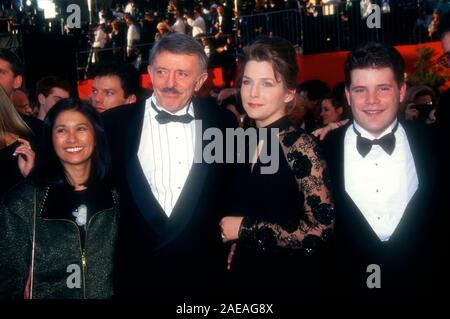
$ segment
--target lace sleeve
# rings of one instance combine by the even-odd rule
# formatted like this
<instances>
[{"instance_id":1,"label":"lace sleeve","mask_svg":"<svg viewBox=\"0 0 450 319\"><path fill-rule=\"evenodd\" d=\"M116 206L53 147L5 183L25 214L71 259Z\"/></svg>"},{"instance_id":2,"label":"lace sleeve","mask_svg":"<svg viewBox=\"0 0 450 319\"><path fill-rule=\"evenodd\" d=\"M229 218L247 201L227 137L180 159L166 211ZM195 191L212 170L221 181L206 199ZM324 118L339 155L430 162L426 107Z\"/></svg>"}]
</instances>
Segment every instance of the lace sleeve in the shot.
<instances>
[{"instance_id":1,"label":"lace sleeve","mask_svg":"<svg viewBox=\"0 0 450 319\"><path fill-rule=\"evenodd\" d=\"M253 219L249 217L244 217L239 233L239 241L244 244L265 250L277 247L300 249L307 253L313 253L329 239L334 226L334 207L328 187L328 177L326 164L322 157L317 140L311 135L297 130L286 134L282 140L282 147L290 166L299 186L299 190L304 201L305 214L292 229L285 229L281 225Z\"/></svg>"}]
</instances>

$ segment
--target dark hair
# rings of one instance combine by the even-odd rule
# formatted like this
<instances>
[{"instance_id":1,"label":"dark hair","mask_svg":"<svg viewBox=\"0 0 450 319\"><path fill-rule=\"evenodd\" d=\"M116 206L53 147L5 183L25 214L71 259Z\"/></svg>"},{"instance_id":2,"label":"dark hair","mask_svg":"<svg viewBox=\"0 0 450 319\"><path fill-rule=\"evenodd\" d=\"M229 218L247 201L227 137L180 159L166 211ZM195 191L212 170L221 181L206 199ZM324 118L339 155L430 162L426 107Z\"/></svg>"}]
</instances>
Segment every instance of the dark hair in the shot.
<instances>
[{"instance_id":1,"label":"dark hair","mask_svg":"<svg viewBox=\"0 0 450 319\"><path fill-rule=\"evenodd\" d=\"M297 88L297 92L305 91L307 94L308 99L311 101L317 101L321 99L327 94L331 92L329 85L323 81L318 79L314 79L306 81L305 81L300 84Z\"/></svg>"},{"instance_id":2,"label":"dark hair","mask_svg":"<svg viewBox=\"0 0 450 319\"><path fill-rule=\"evenodd\" d=\"M343 107L343 105L339 104L339 102L332 93L329 93L322 97L320 104L325 100L330 100L333 107L333 108L337 109L335 108Z\"/></svg>"},{"instance_id":3,"label":"dark hair","mask_svg":"<svg viewBox=\"0 0 450 319\"><path fill-rule=\"evenodd\" d=\"M124 19L127 20L129 20L134 23L135 21L136 23L136 20L131 14L127 13L124 15Z\"/></svg>"},{"instance_id":4,"label":"dark hair","mask_svg":"<svg viewBox=\"0 0 450 319\"><path fill-rule=\"evenodd\" d=\"M401 104L401 112L404 113L407 107L410 103L412 103L416 104L416 100L421 97L429 95L431 98L433 107L434 106L436 106L437 97L436 93L433 88L430 87L426 85L414 85L407 88L405 96L403 101Z\"/></svg>"},{"instance_id":5,"label":"dark hair","mask_svg":"<svg viewBox=\"0 0 450 319\"><path fill-rule=\"evenodd\" d=\"M322 106L322 102L326 100L330 100L331 104L334 109L341 108L342 108L342 112L340 118L341 119L346 119L350 117L349 107L348 107L346 102L345 102L337 96L336 96L334 92L327 94L321 98L319 105Z\"/></svg>"},{"instance_id":6,"label":"dark hair","mask_svg":"<svg viewBox=\"0 0 450 319\"><path fill-rule=\"evenodd\" d=\"M72 87L70 83L66 80L62 78L54 76L48 76L42 78L37 82L36 87L36 98L37 98L39 94L43 94L46 98L51 92L53 88L59 88L63 90L69 92L67 93L72 94Z\"/></svg>"},{"instance_id":7,"label":"dark hair","mask_svg":"<svg viewBox=\"0 0 450 319\"><path fill-rule=\"evenodd\" d=\"M0 59L6 61L11 65L11 69L14 75L14 76L23 75L24 73L23 64L19 57L13 52L7 49L0 49Z\"/></svg>"},{"instance_id":8,"label":"dark hair","mask_svg":"<svg viewBox=\"0 0 450 319\"><path fill-rule=\"evenodd\" d=\"M271 63L275 72L275 76L278 81L278 76L280 76L286 88L291 89L295 89L298 72L298 68L296 58L296 53L294 48L290 42L280 37L260 37L248 46L244 48L244 55L242 58L242 65L244 66L249 61L254 60L260 62L265 61ZM243 72L244 67L240 68Z\"/></svg>"},{"instance_id":9,"label":"dark hair","mask_svg":"<svg viewBox=\"0 0 450 319\"><path fill-rule=\"evenodd\" d=\"M399 86L404 82L404 74L405 64L403 59L399 52L393 47L389 45L377 42L369 42L359 47L350 53L347 58L345 64L345 83L348 88L351 83L351 72L356 69L377 68L389 68L393 71L396 81Z\"/></svg>"},{"instance_id":10,"label":"dark hair","mask_svg":"<svg viewBox=\"0 0 450 319\"><path fill-rule=\"evenodd\" d=\"M336 83L332 89L331 93L336 101L338 105L342 105L346 107L344 108L348 108L349 107L348 102L346 98L345 91L345 84L342 80L341 82Z\"/></svg>"},{"instance_id":11,"label":"dark hair","mask_svg":"<svg viewBox=\"0 0 450 319\"><path fill-rule=\"evenodd\" d=\"M206 71L208 64L208 59L200 43L191 37L184 34L178 32L174 32L169 34L161 39L161 40L155 43L150 52L149 61L149 65L152 65L156 56L162 52L167 51L174 54L178 54L195 55L199 58L202 71Z\"/></svg>"},{"instance_id":12,"label":"dark hair","mask_svg":"<svg viewBox=\"0 0 450 319\"><path fill-rule=\"evenodd\" d=\"M138 97L141 92L140 81L140 77L139 73L135 67L130 64L116 63L104 63L99 65L93 73L94 77L117 76L119 78L121 87L124 92L124 97L127 98L133 94Z\"/></svg>"},{"instance_id":13,"label":"dark hair","mask_svg":"<svg viewBox=\"0 0 450 319\"><path fill-rule=\"evenodd\" d=\"M234 105L239 114L246 114L245 110L242 104L242 101L240 93L239 93L235 95L232 95L222 101L221 106L225 107L231 104L232 105Z\"/></svg>"},{"instance_id":14,"label":"dark hair","mask_svg":"<svg viewBox=\"0 0 450 319\"><path fill-rule=\"evenodd\" d=\"M93 106L86 102L73 98L59 100L50 110L45 117L43 129L43 134L39 148L36 167L32 171L31 178L37 185L44 186L70 186L60 160L55 151L53 143L53 130L57 117L62 113L66 111L75 111L84 115L92 125L94 130L94 135L95 147L92 155L92 159L90 175L85 185L87 186L96 185L109 180L109 175L111 163L105 133L100 116Z\"/></svg>"},{"instance_id":15,"label":"dark hair","mask_svg":"<svg viewBox=\"0 0 450 319\"><path fill-rule=\"evenodd\" d=\"M440 39L442 39L446 34L450 32L450 12L447 12L447 13L441 16L439 22L437 29L437 32Z\"/></svg>"}]
</instances>

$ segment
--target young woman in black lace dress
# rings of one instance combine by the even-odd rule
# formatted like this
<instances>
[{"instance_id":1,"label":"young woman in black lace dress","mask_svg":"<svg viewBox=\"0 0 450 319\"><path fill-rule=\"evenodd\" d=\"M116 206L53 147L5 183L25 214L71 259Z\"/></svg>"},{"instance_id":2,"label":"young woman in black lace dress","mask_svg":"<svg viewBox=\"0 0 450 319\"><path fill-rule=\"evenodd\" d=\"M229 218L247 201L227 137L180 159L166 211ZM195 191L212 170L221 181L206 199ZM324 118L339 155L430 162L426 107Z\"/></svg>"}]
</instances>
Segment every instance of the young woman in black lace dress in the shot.
<instances>
[{"instance_id":1,"label":"young woman in black lace dress","mask_svg":"<svg viewBox=\"0 0 450 319\"><path fill-rule=\"evenodd\" d=\"M295 103L295 93L297 70L295 50L287 40L276 38L260 38L246 48L241 91L242 101L248 116L254 120L258 129L266 127L271 134L276 134L278 143L274 143L259 130L258 146L246 148L250 154L268 154L277 161L278 170L272 174L263 173L263 168L267 165L261 156L253 155L256 160L240 165L234 187L233 209L230 215L223 218L220 223L223 241L231 244L228 259L228 269L230 270L233 296L241 294L247 297L316 297L325 293L322 283L326 283L326 264L324 260L327 244L332 234L334 222L334 207L327 185L326 164L322 158L316 138L299 128L295 128L287 117L288 108Z\"/></svg>"}]
</instances>

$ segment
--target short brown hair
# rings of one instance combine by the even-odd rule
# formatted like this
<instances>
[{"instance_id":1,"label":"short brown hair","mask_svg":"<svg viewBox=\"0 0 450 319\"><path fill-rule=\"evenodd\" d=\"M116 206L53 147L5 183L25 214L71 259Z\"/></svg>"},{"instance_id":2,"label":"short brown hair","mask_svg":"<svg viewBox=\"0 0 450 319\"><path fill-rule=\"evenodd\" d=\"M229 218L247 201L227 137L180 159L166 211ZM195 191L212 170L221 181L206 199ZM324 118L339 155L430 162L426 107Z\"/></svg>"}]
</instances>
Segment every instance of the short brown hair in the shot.
<instances>
[{"instance_id":1,"label":"short brown hair","mask_svg":"<svg viewBox=\"0 0 450 319\"><path fill-rule=\"evenodd\" d=\"M280 76L283 83L287 89L296 90L296 81L298 72L298 68L296 58L296 53L294 48L290 42L280 37L262 37L257 39L248 46L244 48L244 54L242 62L242 74L246 63L252 60L261 62L264 61L271 63L277 80L278 80Z\"/></svg>"},{"instance_id":2,"label":"short brown hair","mask_svg":"<svg viewBox=\"0 0 450 319\"><path fill-rule=\"evenodd\" d=\"M70 94L72 94L72 88L70 83L66 80L62 78L54 76L49 76L43 78L39 80L36 86L36 98L39 94L43 94L46 98L49 94L51 94L52 89L57 88L59 88L69 93Z\"/></svg>"},{"instance_id":3,"label":"short brown hair","mask_svg":"<svg viewBox=\"0 0 450 319\"><path fill-rule=\"evenodd\" d=\"M382 68L387 68L391 69L395 77L395 79L399 87L404 83L404 78L405 62L398 50L391 46L380 42L366 42L348 54L344 67L345 77L345 84L348 89L351 84L351 80L352 71L356 69L362 69L373 68L377 69Z\"/></svg>"}]
</instances>

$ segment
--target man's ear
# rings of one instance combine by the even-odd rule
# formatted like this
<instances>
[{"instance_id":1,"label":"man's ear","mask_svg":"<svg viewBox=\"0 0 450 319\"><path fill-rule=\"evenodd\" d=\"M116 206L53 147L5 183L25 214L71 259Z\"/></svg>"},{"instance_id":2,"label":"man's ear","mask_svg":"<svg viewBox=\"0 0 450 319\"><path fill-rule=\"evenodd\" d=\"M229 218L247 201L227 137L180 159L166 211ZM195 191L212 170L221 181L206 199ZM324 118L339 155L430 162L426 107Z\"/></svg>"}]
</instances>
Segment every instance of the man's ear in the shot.
<instances>
[{"instance_id":1,"label":"man's ear","mask_svg":"<svg viewBox=\"0 0 450 319\"><path fill-rule=\"evenodd\" d=\"M129 95L127 99L126 98L127 104L131 104L136 102L137 100L137 98L135 94L130 94L132 95Z\"/></svg>"},{"instance_id":2,"label":"man's ear","mask_svg":"<svg viewBox=\"0 0 450 319\"><path fill-rule=\"evenodd\" d=\"M406 83L404 82L400 87L400 98L399 102L402 103L404 100L406 93Z\"/></svg>"},{"instance_id":3,"label":"man's ear","mask_svg":"<svg viewBox=\"0 0 450 319\"><path fill-rule=\"evenodd\" d=\"M348 105L351 105L350 93L349 89L351 88L345 87L345 94L347 101Z\"/></svg>"},{"instance_id":4,"label":"man's ear","mask_svg":"<svg viewBox=\"0 0 450 319\"><path fill-rule=\"evenodd\" d=\"M150 65L148 65L147 70L148 73L150 77L150 79L153 83L152 74L152 69Z\"/></svg>"},{"instance_id":5,"label":"man's ear","mask_svg":"<svg viewBox=\"0 0 450 319\"><path fill-rule=\"evenodd\" d=\"M22 75L16 75L14 78L14 85L13 83L14 89L19 89L22 85L23 79Z\"/></svg>"},{"instance_id":6,"label":"man's ear","mask_svg":"<svg viewBox=\"0 0 450 319\"><path fill-rule=\"evenodd\" d=\"M201 88L208 77L208 73L206 72L200 75L195 85L195 92L198 92Z\"/></svg>"},{"instance_id":7,"label":"man's ear","mask_svg":"<svg viewBox=\"0 0 450 319\"><path fill-rule=\"evenodd\" d=\"M41 106L45 104L45 100L46 96L45 98L44 94L40 93L39 95L38 93L38 101Z\"/></svg>"}]
</instances>

